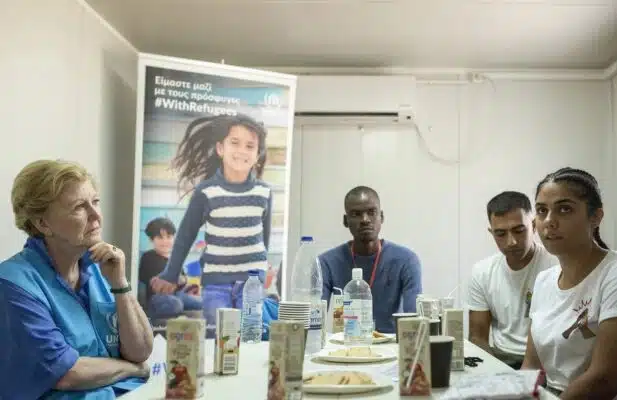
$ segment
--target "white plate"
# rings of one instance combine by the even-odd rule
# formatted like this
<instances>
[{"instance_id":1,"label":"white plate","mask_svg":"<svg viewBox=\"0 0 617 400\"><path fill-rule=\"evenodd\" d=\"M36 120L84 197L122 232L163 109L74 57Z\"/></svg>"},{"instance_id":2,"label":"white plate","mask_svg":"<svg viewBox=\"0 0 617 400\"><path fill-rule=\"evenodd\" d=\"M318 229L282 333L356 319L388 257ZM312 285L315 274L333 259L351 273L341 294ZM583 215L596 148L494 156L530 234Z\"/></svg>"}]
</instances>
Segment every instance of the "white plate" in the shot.
<instances>
[{"instance_id":1,"label":"white plate","mask_svg":"<svg viewBox=\"0 0 617 400\"><path fill-rule=\"evenodd\" d=\"M278 314L280 316L301 316L310 317L310 312L309 310L303 311L286 311L280 310Z\"/></svg>"},{"instance_id":2,"label":"white plate","mask_svg":"<svg viewBox=\"0 0 617 400\"><path fill-rule=\"evenodd\" d=\"M374 347L370 351L377 354L366 357L354 357L330 355L330 353L342 349L325 349L314 355L314 358L328 362L343 363L367 363L382 362L396 359L397 357L394 351L387 348L383 348L379 349Z\"/></svg>"},{"instance_id":3,"label":"white plate","mask_svg":"<svg viewBox=\"0 0 617 400\"><path fill-rule=\"evenodd\" d=\"M389 388L393 386L392 380L385 376L373 373L369 373L375 384L373 385L317 385L303 384L303 390L305 393L322 394L350 394L365 393L379 390ZM342 371L329 371L318 371L308 372L304 374L304 379L314 375L332 372L335 373L339 373Z\"/></svg>"},{"instance_id":4,"label":"white plate","mask_svg":"<svg viewBox=\"0 0 617 400\"><path fill-rule=\"evenodd\" d=\"M373 340L372 344L379 344L388 343L395 340L395 335L387 334L385 334L385 337L381 338L374 338L373 336ZM338 332L340 333L333 334L329 340L333 343L340 344L344 344L344 333L342 332Z\"/></svg>"},{"instance_id":5,"label":"white plate","mask_svg":"<svg viewBox=\"0 0 617 400\"><path fill-rule=\"evenodd\" d=\"M289 313L291 314L280 314L278 315L279 319L289 319L298 318L302 320L311 318L310 317L310 314L307 313L303 314L293 314Z\"/></svg>"}]
</instances>

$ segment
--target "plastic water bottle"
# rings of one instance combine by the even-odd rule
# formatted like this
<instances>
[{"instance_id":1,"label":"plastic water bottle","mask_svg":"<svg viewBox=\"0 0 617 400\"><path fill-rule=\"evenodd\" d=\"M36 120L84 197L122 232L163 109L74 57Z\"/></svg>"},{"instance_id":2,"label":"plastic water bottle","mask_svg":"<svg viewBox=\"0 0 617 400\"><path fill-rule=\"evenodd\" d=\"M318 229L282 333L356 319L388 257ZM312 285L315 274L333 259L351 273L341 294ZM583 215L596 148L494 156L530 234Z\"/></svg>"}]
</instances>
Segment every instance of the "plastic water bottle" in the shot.
<instances>
[{"instance_id":1,"label":"plastic water bottle","mask_svg":"<svg viewBox=\"0 0 617 400\"><path fill-rule=\"evenodd\" d=\"M241 341L244 343L260 343L262 335L262 318L263 296L263 286L259 278L259 270L250 270L249 277L244 286L242 294L243 296L243 303L241 317Z\"/></svg>"},{"instance_id":2,"label":"plastic water bottle","mask_svg":"<svg viewBox=\"0 0 617 400\"><path fill-rule=\"evenodd\" d=\"M305 354L314 354L322 349L321 331L324 320L324 315L322 315L322 305L321 301L323 286L322 272L318 257L319 253L318 249L311 236L303 236L293 265L291 287L291 300L311 303L310 319L305 350Z\"/></svg>"},{"instance_id":3,"label":"plastic water bottle","mask_svg":"<svg viewBox=\"0 0 617 400\"><path fill-rule=\"evenodd\" d=\"M373 321L373 308L372 295L370 287L362 278L363 272L361 268L352 268L352 279L345 287L343 291L344 317L344 342L346 346L368 346L372 344Z\"/></svg>"}]
</instances>

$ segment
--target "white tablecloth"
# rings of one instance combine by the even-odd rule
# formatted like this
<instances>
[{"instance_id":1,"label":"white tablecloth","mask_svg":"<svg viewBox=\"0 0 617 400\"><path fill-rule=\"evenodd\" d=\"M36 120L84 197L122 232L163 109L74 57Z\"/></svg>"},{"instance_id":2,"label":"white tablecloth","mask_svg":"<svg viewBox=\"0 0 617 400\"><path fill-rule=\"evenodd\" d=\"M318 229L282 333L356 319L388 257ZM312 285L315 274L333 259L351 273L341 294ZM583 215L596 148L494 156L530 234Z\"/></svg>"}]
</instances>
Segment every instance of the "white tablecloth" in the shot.
<instances>
[{"instance_id":1,"label":"white tablecloth","mask_svg":"<svg viewBox=\"0 0 617 400\"><path fill-rule=\"evenodd\" d=\"M220 376L213 374L213 362L214 340L206 340L206 392L205 399L219 399L228 398L248 400L263 400L266 395L268 372L267 368L268 358L268 342L263 342L259 344L242 344L240 350L239 374L230 376ZM465 357L478 357L484 360L475 367L465 367L465 371L451 371L451 384L472 374L493 373L511 370L511 368L473 344L465 341ZM394 370L398 359L387 363L371 364L330 364L316 363L306 359L304 371L329 370L343 368L386 374L388 370ZM121 400L140 400L163 399L165 391L165 373L160 373L150 378L148 382L138 389L121 397ZM398 382L393 382L393 387L390 391L348 395L334 395L330 398L367 399L378 400L399 399L398 390ZM542 389L541 400L550 400L558 398ZM447 389L433 389L433 398L437 399ZM331 396L315 396L305 393L304 399L323 399ZM396 343L379 345L396 350L398 347ZM327 348L341 347L328 342ZM413 399L426 399L426 397L413 397Z\"/></svg>"}]
</instances>

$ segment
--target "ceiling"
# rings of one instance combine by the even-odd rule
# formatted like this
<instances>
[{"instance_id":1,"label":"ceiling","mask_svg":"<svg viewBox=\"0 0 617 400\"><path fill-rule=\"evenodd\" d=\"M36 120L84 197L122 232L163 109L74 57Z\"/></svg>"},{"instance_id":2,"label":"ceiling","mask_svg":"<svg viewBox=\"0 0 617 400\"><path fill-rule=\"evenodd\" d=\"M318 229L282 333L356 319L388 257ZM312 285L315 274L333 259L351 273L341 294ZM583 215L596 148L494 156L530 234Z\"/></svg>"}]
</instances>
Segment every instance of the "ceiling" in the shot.
<instances>
[{"instance_id":1,"label":"ceiling","mask_svg":"<svg viewBox=\"0 0 617 400\"><path fill-rule=\"evenodd\" d=\"M135 46L139 51L216 62L224 59L226 63L244 66L285 67L395 67L420 68L516 69L529 68L605 68L617 59L617 0L328 0L86 0L93 8Z\"/></svg>"}]
</instances>

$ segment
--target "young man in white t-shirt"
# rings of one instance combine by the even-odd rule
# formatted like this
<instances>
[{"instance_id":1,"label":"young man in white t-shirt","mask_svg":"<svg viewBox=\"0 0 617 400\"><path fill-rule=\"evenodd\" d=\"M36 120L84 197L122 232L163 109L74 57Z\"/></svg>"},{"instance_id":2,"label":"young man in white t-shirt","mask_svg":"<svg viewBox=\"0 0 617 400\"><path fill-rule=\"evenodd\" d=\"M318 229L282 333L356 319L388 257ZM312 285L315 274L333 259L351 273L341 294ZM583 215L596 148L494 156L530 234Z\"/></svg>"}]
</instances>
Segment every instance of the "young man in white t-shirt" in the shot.
<instances>
[{"instance_id":1,"label":"young man in white t-shirt","mask_svg":"<svg viewBox=\"0 0 617 400\"><path fill-rule=\"evenodd\" d=\"M604 215L600 193L596 179L585 171L569 168L563 168L549 175L538 185L536 197L536 225L541 239L547 250L558 257L559 264L539 274L536 282L530 315L531 325L523 369L543 369L546 374L548 389L566 400L582 399L609 400L617 398L617 253L610 250L600 237L599 227Z\"/></svg>"},{"instance_id":2,"label":"young man in white t-shirt","mask_svg":"<svg viewBox=\"0 0 617 400\"><path fill-rule=\"evenodd\" d=\"M487 213L490 225L489 229L500 252L479 262L473 268L468 288L469 326L469 340L516 369L520 368L525 354L529 324L529 312L534 284L538 273L557 264L558 260L550 254L539 244L534 241L535 227L529 198L522 192L506 191L495 196L487 203ZM489 343L489 331L492 338L492 347Z\"/></svg>"}]
</instances>

